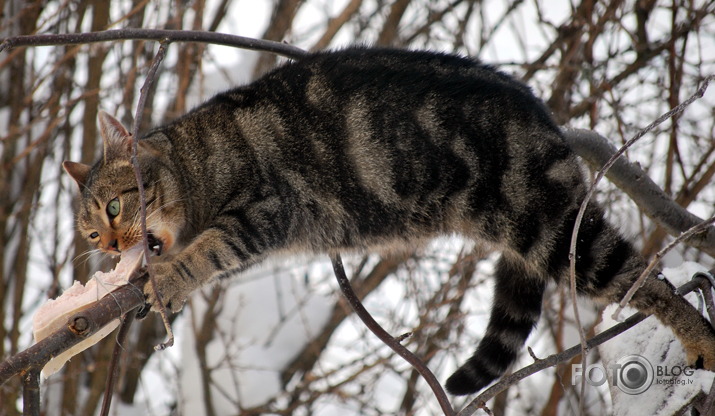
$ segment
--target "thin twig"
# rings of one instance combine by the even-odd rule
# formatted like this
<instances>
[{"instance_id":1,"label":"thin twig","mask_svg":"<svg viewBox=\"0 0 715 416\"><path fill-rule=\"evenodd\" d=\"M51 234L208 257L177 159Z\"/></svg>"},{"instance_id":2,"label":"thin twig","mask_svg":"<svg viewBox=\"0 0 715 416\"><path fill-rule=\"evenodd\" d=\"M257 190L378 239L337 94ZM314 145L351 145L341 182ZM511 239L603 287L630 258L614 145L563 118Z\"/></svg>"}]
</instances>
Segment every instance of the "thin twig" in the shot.
<instances>
[{"instance_id":1,"label":"thin twig","mask_svg":"<svg viewBox=\"0 0 715 416\"><path fill-rule=\"evenodd\" d=\"M116 338L116 342L113 351L112 357L108 371L107 380L102 405L100 412L100 416L108 416L114 391L115 382L118 375L119 364L119 360L124 349L124 343L129 332L132 323L136 315L136 311L130 311L124 315Z\"/></svg>"},{"instance_id":2,"label":"thin twig","mask_svg":"<svg viewBox=\"0 0 715 416\"><path fill-rule=\"evenodd\" d=\"M369 330L375 334L379 339L409 363L420 373L432 390L440 405L445 415L450 416L454 415L455 413L444 390L438 380L425 364L425 363L416 356L399 342L399 340L393 337L378 324L364 307L353 290L345 273L340 255L336 254L330 256L334 272L338 281L341 290L346 299L356 314L363 322Z\"/></svg>"},{"instance_id":3,"label":"thin twig","mask_svg":"<svg viewBox=\"0 0 715 416\"><path fill-rule=\"evenodd\" d=\"M34 366L22 373L23 395L23 416L40 416L40 380L41 366Z\"/></svg>"},{"instance_id":4,"label":"thin twig","mask_svg":"<svg viewBox=\"0 0 715 416\"><path fill-rule=\"evenodd\" d=\"M82 44L120 40L148 40L178 42L191 42L208 43L242 48L246 49L273 53L294 59L305 57L308 53L300 48L284 43L213 32L199 31L127 28L123 29L94 32L67 34L48 34L19 36L4 38L0 43L0 53L5 49L21 46L45 46L75 44Z\"/></svg>"},{"instance_id":5,"label":"thin twig","mask_svg":"<svg viewBox=\"0 0 715 416\"><path fill-rule=\"evenodd\" d=\"M174 345L174 337L168 317L166 308L157 289L158 287L152 269L150 261L150 250L148 244L148 234L146 226L146 196L140 169L137 157L138 151L138 143L139 139L138 132L141 122L146 101L148 95L156 73L165 56L168 39L162 39L160 45L159 49L153 60L143 85L140 90L140 94L133 126L132 131L132 150L131 161L134 169L140 200L140 214L141 228L145 261L148 266L147 271L151 288L157 300L159 312L167 334L167 341L158 345L154 349L161 350Z\"/></svg>"}]
</instances>

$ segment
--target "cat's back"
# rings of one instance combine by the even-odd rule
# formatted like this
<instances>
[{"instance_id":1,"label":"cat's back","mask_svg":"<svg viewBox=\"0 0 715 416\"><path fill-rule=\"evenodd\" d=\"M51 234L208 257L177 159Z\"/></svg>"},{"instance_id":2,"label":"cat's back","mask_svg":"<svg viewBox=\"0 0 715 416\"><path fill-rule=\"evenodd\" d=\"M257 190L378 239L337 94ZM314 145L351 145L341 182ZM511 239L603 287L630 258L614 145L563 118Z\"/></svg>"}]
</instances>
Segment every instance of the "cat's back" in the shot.
<instances>
[{"instance_id":1,"label":"cat's back","mask_svg":"<svg viewBox=\"0 0 715 416\"><path fill-rule=\"evenodd\" d=\"M541 146L546 143L564 148L559 130L542 101L536 97L526 85L492 67L469 58L447 53L382 48L352 47L347 49L315 53L303 59L284 64L250 84L221 93L198 109L208 126L224 125L241 127L243 136L256 147L266 147L266 137L280 138L276 145L301 152L320 143L332 143L340 148L358 141L360 145L378 142L380 146L420 149L428 142L454 144L454 140L465 139L469 147L503 147L508 143L524 147Z\"/></svg>"},{"instance_id":2,"label":"cat's back","mask_svg":"<svg viewBox=\"0 0 715 416\"><path fill-rule=\"evenodd\" d=\"M433 99L461 100L466 103L475 98L483 98L482 105L491 103L529 109L533 112L548 114L547 110L526 85L490 66L470 58L447 53L384 48L352 47L346 49L316 53L302 60L289 63L276 69L251 85L255 92L269 97L280 91L285 98L303 99L319 106L339 106L353 98L365 97L374 106L389 104L402 108L415 108ZM545 122L551 120L546 116Z\"/></svg>"},{"instance_id":3,"label":"cat's back","mask_svg":"<svg viewBox=\"0 0 715 416\"><path fill-rule=\"evenodd\" d=\"M243 131L264 133L266 128L281 136L340 138L352 127L368 129L372 132L421 130L428 136L438 133L437 127L453 136L466 134L476 137L484 137L483 133L500 136L508 130L529 129L549 130L551 136L560 136L559 130L545 106L526 85L488 65L466 57L445 53L359 46L339 50L314 53L305 58L283 64L252 83L223 92L174 122L173 126L215 129L229 129L242 125ZM479 131L464 132L465 126Z\"/></svg>"}]
</instances>

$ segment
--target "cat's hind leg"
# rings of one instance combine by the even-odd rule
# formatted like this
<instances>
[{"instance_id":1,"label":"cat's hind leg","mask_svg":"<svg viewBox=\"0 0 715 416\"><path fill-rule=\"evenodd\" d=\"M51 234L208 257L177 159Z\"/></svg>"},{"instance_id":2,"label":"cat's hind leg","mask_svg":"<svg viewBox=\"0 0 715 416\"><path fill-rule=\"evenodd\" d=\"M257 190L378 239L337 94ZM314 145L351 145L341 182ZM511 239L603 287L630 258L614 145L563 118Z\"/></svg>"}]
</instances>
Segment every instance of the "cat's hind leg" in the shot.
<instances>
[{"instance_id":1,"label":"cat's hind leg","mask_svg":"<svg viewBox=\"0 0 715 416\"><path fill-rule=\"evenodd\" d=\"M447 380L446 387L451 394L460 395L475 393L502 375L514 361L539 318L541 310L543 293L546 283L543 279L528 275L523 263L519 260L502 255L496 266L494 299L486 332L473 355Z\"/></svg>"},{"instance_id":2,"label":"cat's hind leg","mask_svg":"<svg viewBox=\"0 0 715 416\"><path fill-rule=\"evenodd\" d=\"M578 236L576 270L576 282L578 292L604 304L620 302L631 287L646 268L646 262L637 252L615 229L606 222L600 210L594 207L588 207ZM715 371L715 331L709 322L686 300L676 293L675 288L663 277L656 272L651 273L630 301L629 305L648 315L654 315L664 324L670 327L681 342L686 352L688 364ZM561 269L559 274L564 282L568 282L568 258L564 256L552 256L551 259L559 259L550 266L552 270ZM565 251L571 236L565 233L561 238L561 250Z\"/></svg>"}]
</instances>

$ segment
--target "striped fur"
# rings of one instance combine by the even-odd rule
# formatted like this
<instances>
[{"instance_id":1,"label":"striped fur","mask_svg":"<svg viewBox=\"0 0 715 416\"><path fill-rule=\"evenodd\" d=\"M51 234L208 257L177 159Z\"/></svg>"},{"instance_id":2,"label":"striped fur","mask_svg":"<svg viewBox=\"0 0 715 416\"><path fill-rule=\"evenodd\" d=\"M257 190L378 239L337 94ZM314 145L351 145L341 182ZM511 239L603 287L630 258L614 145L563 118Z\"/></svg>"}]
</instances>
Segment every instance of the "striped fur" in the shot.
<instances>
[{"instance_id":1,"label":"striped fur","mask_svg":"<svg viewBox=\"0 0 715 416\"><path fill-rule=\"evenodd\" d=\"M450 378L446 386L454 394L474 393L502 374L516 357L539 316L543 288L551 278L558 282L566 279L570 233L585 187L578 164L542 103L523 85L489 67L462 57L426 52L353 48L335 52L317 53L299 62L286 64L253 83L220 94L184 116L145 135L140 142L139 160L150 201L146 223L161 256L152 264L164 303L178 311L191 291L218 278L230 276L279 251L325 252L409 245L435 236L454 233L491 244L504 253L497 267L495 302L486 334L473 357ZM64 165L83 190L77 228L99 248L116 253L138 242L138 194L129 162L128 133L117 121L105 114L100 116L106 155L92 167L69 162ZM577 285L582 294L606 302L618 301L645 265L634 249L604 219L601 210L593 205L587 213L578 242ZM686 347L689 360L715 366L715 335L707 322L663 281L651 278L638 293L631 304L670 325ZM122 211L114 217L108 204L116 198ZM156 295L147 289L148 303L155 304Z\"/></svg>"}]
</instances>

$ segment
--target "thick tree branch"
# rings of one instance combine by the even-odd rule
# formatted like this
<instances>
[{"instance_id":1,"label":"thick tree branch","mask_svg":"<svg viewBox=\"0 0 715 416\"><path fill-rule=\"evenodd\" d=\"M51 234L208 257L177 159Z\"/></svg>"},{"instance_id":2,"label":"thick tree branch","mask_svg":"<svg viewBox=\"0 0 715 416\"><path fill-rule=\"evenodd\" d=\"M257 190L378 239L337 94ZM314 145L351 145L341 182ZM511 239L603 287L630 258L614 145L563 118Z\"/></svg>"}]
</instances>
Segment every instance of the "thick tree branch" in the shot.
<instances>
[{"instance_id":1,"label":"thick tree branch","mask_svg":"<svg viewBox=\"0 0 715 416\"><path fill-rule=\"evenodd\" d=\"M620 156L606 174L609 180L628 195L643 211L646 215L672 235L676 237L687 230L705 221L693 214L673 201L638 165L629 162L624 156ZM564 131L564 136L570 148L587 162L593 169L600 169L618 150L605 138L594 131L579 129L569 129ZM715 257L715 226L682 241L686 244L704 251L711 256Z\"/></svg>"},{"instance_id":2,"label":"thick tree branch","mask_svg":"<svg viewBox=\"0 0 715 416\"><path fill-rule=\"evenodd\" d=\"M16 374L25 373L34 369L38 371L51 359L92 335L112 321L119 318L124 314L144 304L144 297L141 289L146 281L145 273L139 273L140 277L133 279L131 283L120 287L92 305L70 317L66 325L51 335L19 353L0 363L0 386Z\"/></svg>"}]
</instances>

